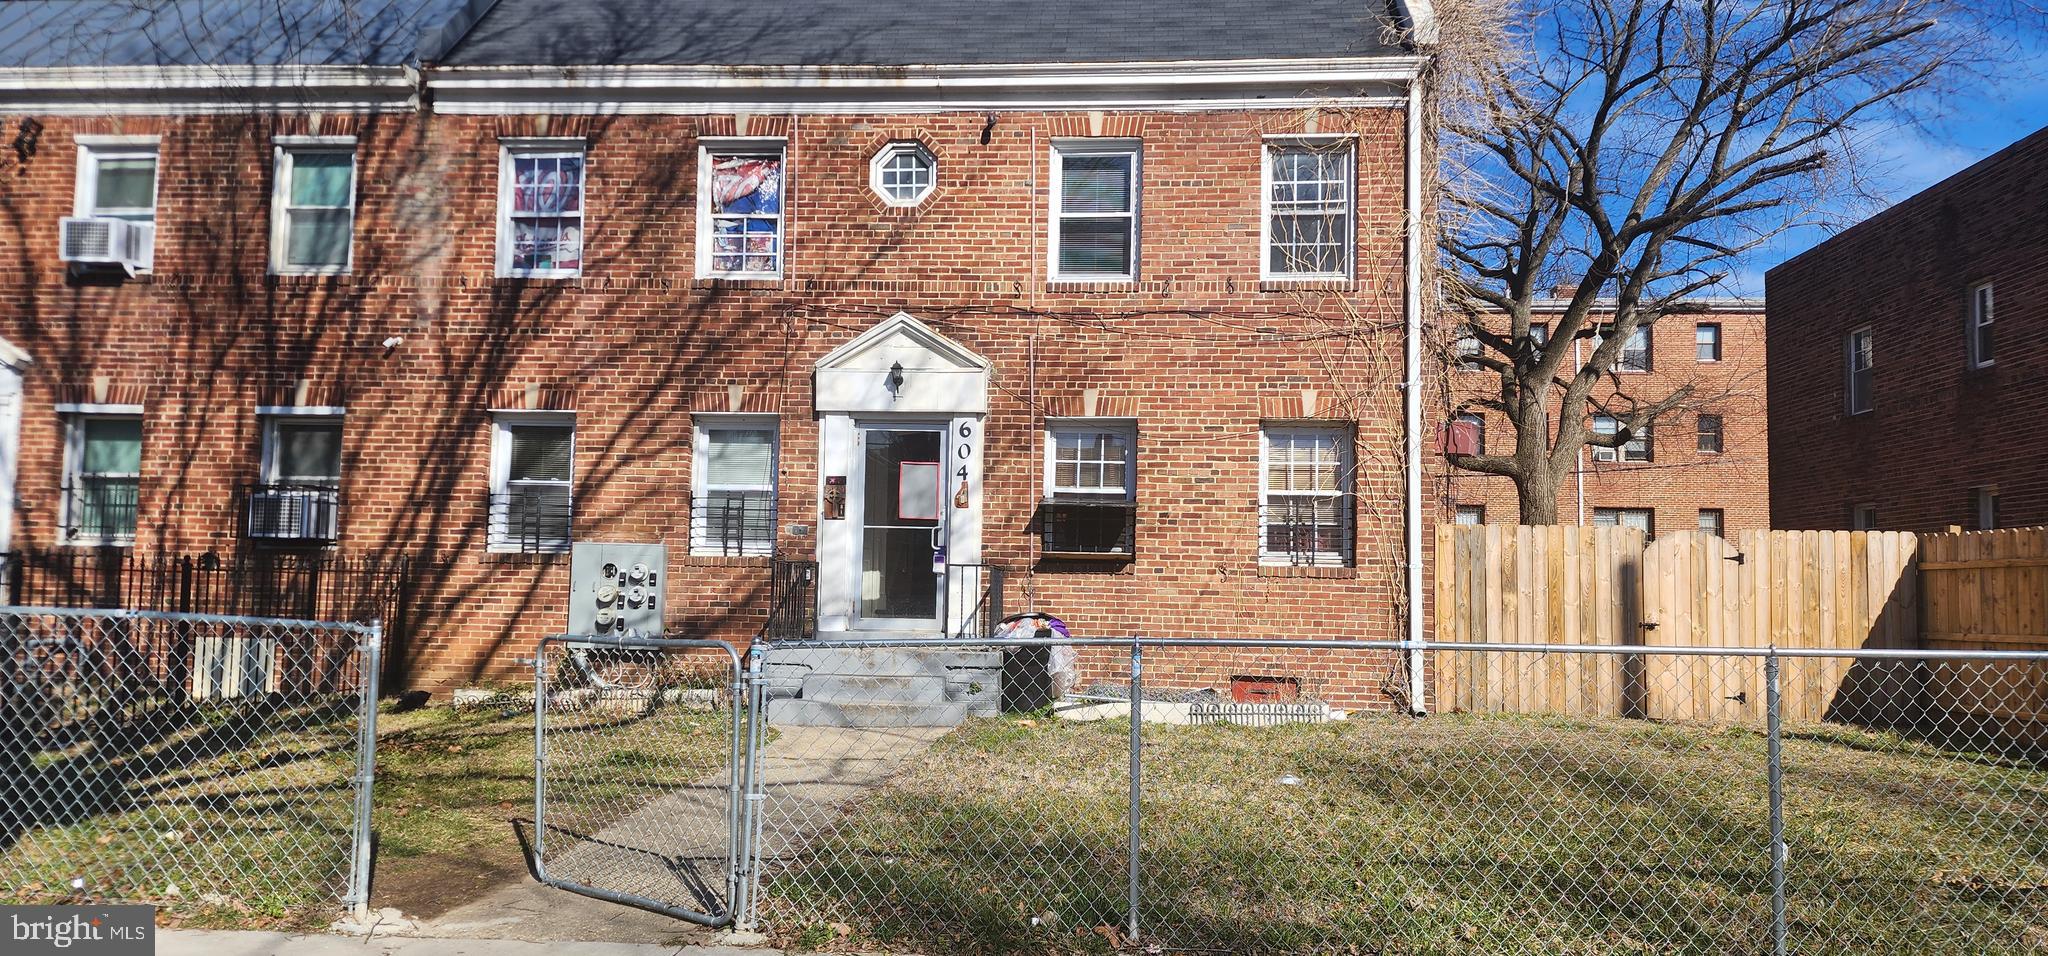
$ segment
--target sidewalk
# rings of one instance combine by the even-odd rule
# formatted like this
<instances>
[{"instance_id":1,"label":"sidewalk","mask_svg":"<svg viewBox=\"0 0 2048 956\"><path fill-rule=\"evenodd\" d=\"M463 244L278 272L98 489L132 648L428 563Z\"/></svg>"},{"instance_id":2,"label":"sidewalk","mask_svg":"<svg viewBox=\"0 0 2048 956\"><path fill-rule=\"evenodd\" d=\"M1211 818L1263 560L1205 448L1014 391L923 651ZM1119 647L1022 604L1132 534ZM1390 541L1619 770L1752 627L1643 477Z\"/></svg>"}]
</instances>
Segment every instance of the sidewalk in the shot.
<instances>
[{"instance_id":1,"label":"sidewalk","mask_svg":"<svg viewBox=\"0 0 2048 956\"><path fill-rule=\"evenodd\" d=\"M276 932L158 929L157 956L777 956L779 950L711 945L664 945L606 942L540 942L498 939L467 939L395 936L370 938L334 935L296 935Z\"/></svg>"}]
</instances>

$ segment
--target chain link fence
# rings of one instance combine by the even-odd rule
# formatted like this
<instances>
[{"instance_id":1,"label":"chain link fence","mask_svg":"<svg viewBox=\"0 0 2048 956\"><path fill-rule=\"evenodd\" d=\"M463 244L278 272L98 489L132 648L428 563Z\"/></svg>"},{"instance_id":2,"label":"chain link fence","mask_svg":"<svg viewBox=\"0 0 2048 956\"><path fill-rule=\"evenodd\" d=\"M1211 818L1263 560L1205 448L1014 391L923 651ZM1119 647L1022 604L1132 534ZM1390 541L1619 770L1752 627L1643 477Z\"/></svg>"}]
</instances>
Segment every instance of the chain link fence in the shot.
<instances>
[{"instance_id":1,"label":"chain link fence","mask_svg":"<svg viewBox=\"0 0 2048 956\"><path fill-rule=\"evenodd\" d=\"M369 824L380 630L377 626L263 618L133 611L0 607L0 896L12 902L140 901L190 913L210 910L278 916L312 907L366 904L371 846Z\"/></svg>"},{"instance_id":2,"label":"chain link fence","mask_svg":"<svg viewBox=\"0 0 2048 956\"><path fill-rule=\"evenodd\" d=\"M2048 768L2037 701L2048 682L2048 654L1436 644L1421 655L1434 686L1465 688L1421 719L1406 715L1410 646L1393 642L810 642L758 647L750 661L747 750L739 918L794 946L1002 952L1163 951L1374 953L2036 953L2048 948Z\"/></svg>"},{"instance_id":3,"label":"chain link fence","mask_svg":"<svg viewBox=\"0 0 2048 956\"><path fill-rule=\"evenodd\" d=\"M541 881L583 894L661 912L699 924L721 926L731 922L738 845L742 718L738 702L739 658L731 646L717 642L585 636L548 638L536 658L535 824L531 859Z\"/></svg>"}]
</instances>

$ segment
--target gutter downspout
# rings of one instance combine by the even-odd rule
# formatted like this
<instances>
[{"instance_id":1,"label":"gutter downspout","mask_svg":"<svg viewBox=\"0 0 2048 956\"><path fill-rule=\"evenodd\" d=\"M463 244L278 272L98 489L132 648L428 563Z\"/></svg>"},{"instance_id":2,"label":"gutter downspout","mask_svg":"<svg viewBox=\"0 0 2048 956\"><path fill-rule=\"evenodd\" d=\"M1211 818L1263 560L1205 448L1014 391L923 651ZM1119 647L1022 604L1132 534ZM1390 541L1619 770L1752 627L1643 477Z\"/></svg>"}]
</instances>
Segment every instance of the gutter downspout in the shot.
<instances>
[{"instance_id":1,"label":"gutter downspout","mask_svg":"<svg viewBox=\"0 0 2048 956\"><path fill-rule=\"evenodd\" d=\"M1411 715L1427 714L1424 643L1422 477L1421 345L1423 256L1421 223L1422 69L1419 65L1408 85L1406 116L1406 271L1404 364L1405 466L1406 584L1407 590L1408 696Z\"/></svg>"}]
</instances>

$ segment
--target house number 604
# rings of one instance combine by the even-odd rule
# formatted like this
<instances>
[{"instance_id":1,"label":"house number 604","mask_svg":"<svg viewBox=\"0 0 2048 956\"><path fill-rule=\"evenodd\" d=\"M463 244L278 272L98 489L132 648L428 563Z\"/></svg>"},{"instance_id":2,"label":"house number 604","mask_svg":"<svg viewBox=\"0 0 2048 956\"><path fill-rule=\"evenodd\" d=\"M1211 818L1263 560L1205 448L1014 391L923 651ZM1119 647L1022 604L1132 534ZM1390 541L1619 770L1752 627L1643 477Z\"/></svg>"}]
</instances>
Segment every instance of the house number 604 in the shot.
<instances>
[{"instance_id":1,"label":"house number 604","mask_svg":"<svg viewBox=\"0 0 2048 956\"><path fill-rule=\"evenodd\" d=\"M962 440L956 447L956 457L960 463L957 467L956 475L962 483L962 490L965 491L965 485L969 477L969 469L967 463L972 457L973 447L971 439L973 432L972 424L964 422L958 426L957 433Z\"/></svg>"}]
</instances>

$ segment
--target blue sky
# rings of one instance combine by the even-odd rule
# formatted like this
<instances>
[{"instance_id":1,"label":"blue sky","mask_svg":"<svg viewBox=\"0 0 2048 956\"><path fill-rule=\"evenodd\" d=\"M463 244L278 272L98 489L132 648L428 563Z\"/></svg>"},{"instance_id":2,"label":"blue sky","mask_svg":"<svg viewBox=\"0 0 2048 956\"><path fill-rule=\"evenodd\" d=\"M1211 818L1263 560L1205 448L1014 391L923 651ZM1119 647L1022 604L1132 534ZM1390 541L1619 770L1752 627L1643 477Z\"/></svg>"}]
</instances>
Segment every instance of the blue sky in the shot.
<instances>
[{"instance_id":1,"label":"blue sky","mask_svg":"<svg viewBox=\"0 0 2048 956\"><path fill-rule=\"evenodd\" d=\"M1856 211L1858 219L1931 186L2048 124L2048 30L2018 39L2017 53L1984 67L1993 78L1933 100L1927 129L1905 128L1868 131L1866 157L1877 164L1875 172L1884 194L1884 203ZM1730 294L1762 295L1767 269L1825 239L1832 231L1817 227L1796 229L1778 237L1770 247L1753 253L1744 267L1730 279Z\"/></svg>"}]
</instances>

